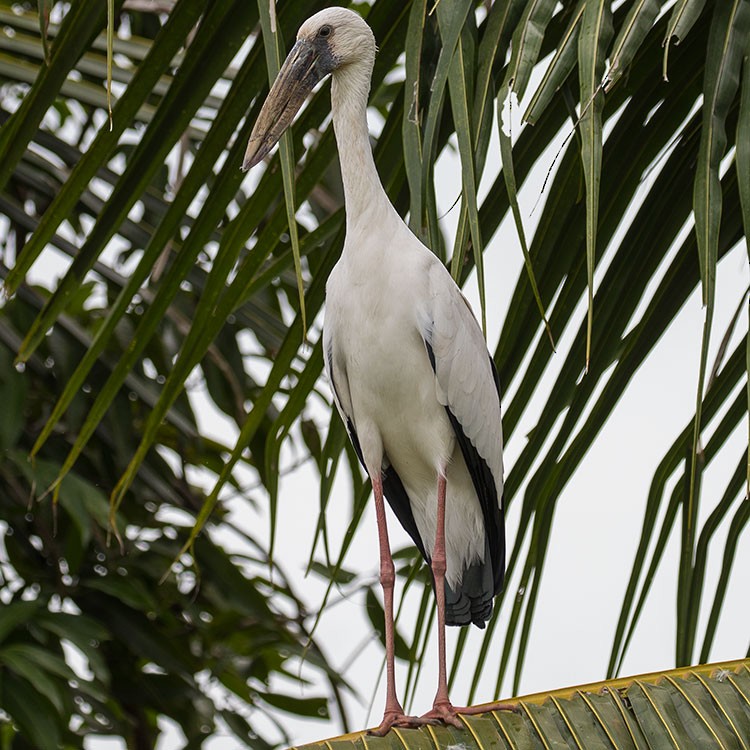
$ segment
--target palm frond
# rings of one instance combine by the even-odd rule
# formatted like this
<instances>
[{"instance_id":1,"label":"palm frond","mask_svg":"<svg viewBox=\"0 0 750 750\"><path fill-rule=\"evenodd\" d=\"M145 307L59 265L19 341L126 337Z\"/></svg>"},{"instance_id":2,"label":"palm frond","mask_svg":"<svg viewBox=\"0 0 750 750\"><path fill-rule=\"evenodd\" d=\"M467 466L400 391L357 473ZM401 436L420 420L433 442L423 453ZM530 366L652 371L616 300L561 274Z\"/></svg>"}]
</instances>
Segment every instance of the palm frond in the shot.
<instances>
[{"instance_id":1,"label":"palm frond","mask_svg":"<svg viewBox=\"0 0 750 750\"><path fill-rule=\"evenodd\" d=\"M506 703L509 709L461 716L464 730L438 725L403 730L395 729L381 739L359 732L321 742L298 746L296 750L314 750L333 747L337 750L382 750L400 748L408 750L425 747L446 748L461 746L470 750L482 750L491 747L507 750L540 747L658 750L669 747L746 747L750 739L750 725L747 712L750 695L750 661L746 660L693 667L590 684L510 699Z\"/></svg>"}]
</instances>

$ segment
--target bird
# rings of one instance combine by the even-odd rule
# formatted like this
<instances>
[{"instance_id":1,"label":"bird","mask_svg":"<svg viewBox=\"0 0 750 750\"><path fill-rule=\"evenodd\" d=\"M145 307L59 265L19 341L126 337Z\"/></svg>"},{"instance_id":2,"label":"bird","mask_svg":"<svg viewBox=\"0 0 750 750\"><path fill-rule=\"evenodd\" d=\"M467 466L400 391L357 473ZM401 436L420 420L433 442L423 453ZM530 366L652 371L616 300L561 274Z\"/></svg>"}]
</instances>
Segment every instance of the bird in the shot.
<instances>
[{"instance_id":1,"label":"bird","mask_svg":"<svg viewBox=\"0 0 750 750\"><path fill-rule=\"evenodd\" d=\"M371 148L366 114L377 41L366 21L352 9L333 7L317 12L302 24L293 47L280 69L251 132L243 164L244 171L261 162L275 146L316 84L331 74L331 110L344 190L346 233L342 252L327 281L323 339L324 361L335 404L372 485L379 538L380 575L385 609L386 696L383 720L371 733L384 736L392 727L412 727L441 722L463 727L458 715L480 710L453 706L447 692L445 626L474 624L483 628L493 612L493 599L503 587L505 560L503 492L503 445L499 378L480 327L468 303L443 263L412 233L390 201L379 178ZM431 568L438 618L438 685L432 709L421 716L406 716L396 694L393 607L395 574L389 541L384 498ZM500 703L482 710L508 708Z\"/></svg>"}]
</instances>

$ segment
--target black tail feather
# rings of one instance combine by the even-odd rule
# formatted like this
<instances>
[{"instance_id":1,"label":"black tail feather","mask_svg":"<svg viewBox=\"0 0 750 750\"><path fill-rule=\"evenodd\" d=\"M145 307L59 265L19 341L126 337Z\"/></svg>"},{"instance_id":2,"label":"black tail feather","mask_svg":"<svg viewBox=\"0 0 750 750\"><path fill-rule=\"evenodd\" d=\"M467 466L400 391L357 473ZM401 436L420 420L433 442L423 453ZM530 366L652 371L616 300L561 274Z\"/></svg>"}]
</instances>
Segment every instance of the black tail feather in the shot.
<instances>
[{"instance_id":1,"label":"black tail feather","mask_svg":"<svg viewBox=\"0 0 750 750\"><path fill-rule=\"evenodd\" d=\"M495 572L492 565L488 542L486 543L485 556L485 562L476 562L465 571L460 586L455 590L445 584L446 608L446 625L463 626L472 623L483 629L490 618L493 610L493 600L495 593Z\"/></svg>"}]
</instances>

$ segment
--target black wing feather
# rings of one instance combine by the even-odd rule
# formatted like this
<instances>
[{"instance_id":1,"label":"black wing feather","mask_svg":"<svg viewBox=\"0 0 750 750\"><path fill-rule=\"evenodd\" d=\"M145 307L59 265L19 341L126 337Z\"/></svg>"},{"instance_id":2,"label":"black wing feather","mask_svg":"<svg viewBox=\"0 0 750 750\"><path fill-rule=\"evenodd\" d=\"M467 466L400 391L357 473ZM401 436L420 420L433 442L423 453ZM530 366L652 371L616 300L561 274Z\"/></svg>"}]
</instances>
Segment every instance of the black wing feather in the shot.
<instances>
[{"instance_id":1,"label":"black wing feather","mask_svg":"<svg viewBox=\"0 0 750 750\"><path fill-rule=\"evenodd\" d=\"M504 581L505 556L504 516L502 507L498 500L495 481L489 466L466 436L460 423L447 405L445 408L472 480L482 511L492 565L494 581L494 594L498 594L502 589ZM499 377L493 359L488 353L495 385L500 399ZM433 371L436 369L434 352L429 342L424 341Z\"/></svg>"}]
</instances>

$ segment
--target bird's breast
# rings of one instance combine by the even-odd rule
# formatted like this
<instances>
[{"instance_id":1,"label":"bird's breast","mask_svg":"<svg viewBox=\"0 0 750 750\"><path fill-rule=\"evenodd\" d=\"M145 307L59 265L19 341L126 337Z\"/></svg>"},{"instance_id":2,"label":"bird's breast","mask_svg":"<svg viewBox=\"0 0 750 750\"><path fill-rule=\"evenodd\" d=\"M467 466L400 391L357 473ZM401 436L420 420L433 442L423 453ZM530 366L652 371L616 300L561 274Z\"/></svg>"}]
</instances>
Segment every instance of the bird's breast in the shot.
<instances>
[{"instance_id":1,"label":"bird's breast","mask_svg":"<svg viewBox=\"0 0 750 750\"><path fill-rule=\"evenodd\" d=\"M360 440L368 442L368 432L375 431L388 459L408 462L414 471L429 472L433 481L435 467L446 460L453 449L454 437L444 407L438 402L435 377L419 327L420 315L419 300L423 298L418 289L404 287L397 278L381 285L378 279L364 279L350 283L343 291L333 276L333 283L329 284L325 325L329 326L334 359L343 371L348 385L354 421Z\"/></svg>"}]
</instances>

